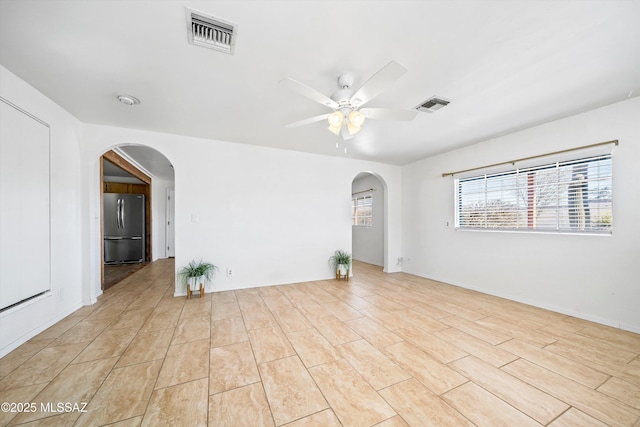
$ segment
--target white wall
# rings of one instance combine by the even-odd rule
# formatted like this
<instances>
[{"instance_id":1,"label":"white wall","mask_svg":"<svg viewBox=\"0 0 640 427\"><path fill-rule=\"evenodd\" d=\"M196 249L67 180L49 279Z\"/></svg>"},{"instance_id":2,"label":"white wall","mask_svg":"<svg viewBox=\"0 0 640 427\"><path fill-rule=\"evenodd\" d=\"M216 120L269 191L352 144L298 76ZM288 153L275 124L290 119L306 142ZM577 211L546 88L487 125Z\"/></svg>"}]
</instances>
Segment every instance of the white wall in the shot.
<instances>
[{"instance_id":1,"label":"white wall","mask_svg":"<svg viewBox=\"0 0 640 427\"><path fill-rule=\"evenodd\" d=\"M402 168L403 227L402 238L405 263L403 271L500 296L640 333L640 192L636 181L640 162L640 97L487 141L411 164ZM442 173L495 163L618 138L620 144L613 150L613 235L605 236L458 231L445 227L445 221L454 221L454 190L452 177L442 178Z\"/></svg>"},{"instance_id":2,"label":"white wall","mask_svg":"<svg viewBox=\"0 0 640 427\"><path fill-rule=\"evenodd\" d=\"M122 143L147 145L158 150L170 160L175 169L176 213L176 266L180 267L193 258L203 258L219 266L220 271L215 280L214 291L333 278L327 260L334 250L339 248L351 251L351 186L353 177L363 169L377 174L385 180L388 190L388 257L394 260L400 257L400 167L369 162L189 137L103 126L86 125L83 141L83 160L94 165L85 172L87 181L98 179L97 158L105 151ZM100 293L96 280L99 275L99 263L95 262L100 223L92 220L85 250L93 257L88 281L92 297ZM90 188L88 211L99 214L99 194ZM227 268L233 269L234 277L226 277ZM175 292L181 296L185 292L179 286ZM393 261L390 271L398 271Z\"/></svg>"},{"instance_id":3,"label":"white wall","mask_svg":"<svg viewBox=\"0 0 640 427\"><path fill-rule=\"evenodd\" d=\"M27 111L50 125L51 185L50 201L51 251L51 291L44 295L0 314L0 357L27 340L82 306L82 229L78 226L84 214L81 210L82 185L80 180L81 170L79 151L79 142L81 138L81 123L64 110L6 69L0 65L0 95L14 104Z\"/></svg>"},{"instance_id":4,"label":"white wall","mask_svg":"<svg viewBox=\"0 0 640 427\"><path fill-rule=\"evenodd\" d=\"M372 223L371 227L352 227L352 242L353 258L356 260L379 266L384 266L384 187L382 183L376 176L369 174L363 178L353 181L352 188L352 193L373 189L373 192L369 193L372 197ZM363 193L356 196L363 196L367 194Z\"/></svg>"}]
</instances>

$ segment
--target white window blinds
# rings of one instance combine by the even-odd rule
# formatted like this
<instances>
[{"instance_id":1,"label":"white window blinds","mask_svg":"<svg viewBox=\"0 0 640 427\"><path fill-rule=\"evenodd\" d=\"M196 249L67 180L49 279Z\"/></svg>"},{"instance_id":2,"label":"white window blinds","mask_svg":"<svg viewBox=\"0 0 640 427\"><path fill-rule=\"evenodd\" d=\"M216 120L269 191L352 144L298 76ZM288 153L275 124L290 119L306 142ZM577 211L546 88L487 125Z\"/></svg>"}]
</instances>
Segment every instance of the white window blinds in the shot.
<instances>
[{"instance_id":1,"label":"white window blinds","mask_svg":"<svg viewBox=\"0 0 640 427\"><path fill-rule=\"evenodd\" d=\"M516 169L498 173L473 176L455 180L457 196L456 211L456 227L462 229L474 229L602 233L612 233L612 170L611 153L584 158L547 164L534 167Z\"/></svg>"}]
</instances>

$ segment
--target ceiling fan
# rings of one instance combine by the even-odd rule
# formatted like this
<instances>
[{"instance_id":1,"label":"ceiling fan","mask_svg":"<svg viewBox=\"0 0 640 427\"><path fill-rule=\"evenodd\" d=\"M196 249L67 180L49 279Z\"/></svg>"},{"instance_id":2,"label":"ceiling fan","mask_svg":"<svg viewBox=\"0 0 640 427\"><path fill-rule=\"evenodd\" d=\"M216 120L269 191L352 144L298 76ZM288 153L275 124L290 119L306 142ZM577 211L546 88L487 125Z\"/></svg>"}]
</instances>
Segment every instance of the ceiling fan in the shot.
<instances>
[{"instance_id":1,"label":"ceiling fan","mask_svg":"<svg viewBox=\"0 0 640 427\"><path fill-rule=\"evenodd\" d=\"M383 108L361 108L368 102L377 96L404 74L408 70L396 61L391 61L372 76L356 91L351 88L355 77L350 73L340 75L338 79L339 90L334 93L329 97L310 87L290 77L283 79L280 83L286 86L290 89L307 98L331 108L333 112L309 118L286 125L287 128L300 126L327 119L329 123L328 129L333 133L347 139L351 137L361 130L363 124L366 119L409 121L416 117L418 111Z\"/></svg>"}]
</instances>

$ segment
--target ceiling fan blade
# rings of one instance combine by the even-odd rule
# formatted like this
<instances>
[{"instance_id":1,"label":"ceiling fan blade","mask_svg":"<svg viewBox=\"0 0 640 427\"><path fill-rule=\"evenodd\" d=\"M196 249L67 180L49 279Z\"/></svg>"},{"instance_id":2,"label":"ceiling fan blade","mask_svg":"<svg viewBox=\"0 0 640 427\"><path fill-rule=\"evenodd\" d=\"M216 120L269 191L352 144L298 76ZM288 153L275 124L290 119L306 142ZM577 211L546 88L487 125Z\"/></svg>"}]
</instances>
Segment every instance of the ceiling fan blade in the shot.
<instances>
[{"instance_id":1,"label":"ceiling fan blade","mask_svg":"<svg viewBox=\"0 0 640 427\"><path fill-rule=\"evenodd\" d=\"M395 61L392 61L385 66L368 79L357 91L351 98L350 101L354 106L358 107L363 105L380 94L385 89L403 75L407 70L404 66Z\"/></svg>"},{"instance_id":2,"label":"ceiling fan blade","mask_svg":"<svg viewBox=\"0 0 640 427\"><path fill-rule=\"evenodd\" d=\"M306 85L290 77L288 77L280 81L280 83L302 96L326 106L334 109L338 108L338 104L329 97Z\"/></svg>"},{"instance_id":3,"label":"ceiling fan blade","mask_svg":"<svg viewBox=\"0 0 640 427\"><path fill-rule=\"evenodd\" d=\"M291 123L287 125L285 125L285 128L289 128L301 126L312 123L327 119L331 113L327 113L327 114L316 116L299 121Z\"/></svg>"},{"instance_id":4,"label":"ceiling fan blade","mask_svg":"<svg viewBox=\"0 0 640 427\"><path fill-rule=\"evenodd\" d=\"M382 120L405 121L410 121L414 119L417 115L419 111L411 110L394 109L382 108L363 108L358 110L368 118L373 119Z\"/></svg>"}]
</instances>

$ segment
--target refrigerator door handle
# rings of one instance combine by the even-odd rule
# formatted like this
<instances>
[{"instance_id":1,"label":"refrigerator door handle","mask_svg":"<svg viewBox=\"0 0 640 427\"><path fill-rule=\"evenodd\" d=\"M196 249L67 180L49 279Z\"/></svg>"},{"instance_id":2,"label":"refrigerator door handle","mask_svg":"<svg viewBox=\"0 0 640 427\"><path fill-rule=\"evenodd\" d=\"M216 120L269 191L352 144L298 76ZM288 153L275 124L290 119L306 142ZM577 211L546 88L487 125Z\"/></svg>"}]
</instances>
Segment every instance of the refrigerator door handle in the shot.
<instances>
[{"instance_id":1,"label":"refrigerator door handle","mask_svg":"<svg viewBox=\"0 0 640 427\"><path fill-rule=\"evenodd\" d=\"M120 222L121 208L121 199L118 198L117 201L116 220L117 228L121 228Z\"/></svg>"},{"instance_id":2,"label":"refrigerator door handle","mask_svg":"<svg viewBox=\"0 0 640 427\"><path fill-rule=\"evenodd\" d=\"M125 200L123 199L122 198L121 216L121 220L122 228L125 228Z\"/></svg>"},{"instance_id":3,"label":"refrigerator door handle","mask_svg":"<svg viewBox=\"0 0 640 427\"><path fill-rule=\"evenodd\" d=\"M133 240L140 240L143 238L140 236L136 236L134 237L130 238Z\"/></svg>"}]
</instances>

